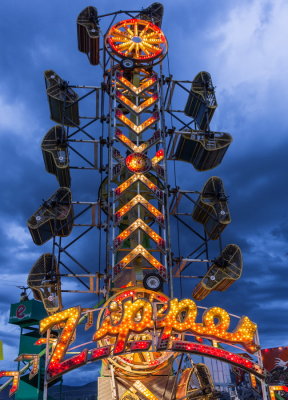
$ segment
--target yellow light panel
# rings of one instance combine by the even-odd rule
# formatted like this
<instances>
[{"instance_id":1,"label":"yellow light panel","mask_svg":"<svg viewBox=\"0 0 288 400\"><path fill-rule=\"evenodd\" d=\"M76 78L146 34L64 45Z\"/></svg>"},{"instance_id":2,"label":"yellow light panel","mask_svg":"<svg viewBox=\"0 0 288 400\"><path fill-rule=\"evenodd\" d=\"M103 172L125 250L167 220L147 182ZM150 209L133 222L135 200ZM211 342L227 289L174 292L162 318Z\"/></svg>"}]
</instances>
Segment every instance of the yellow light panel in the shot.
<instances>
[{"instance_id":1,"label":"yellow light panel","mask_svg":"<svg viewBox=\"0 0 288 400\"><path fill-rule=\"evenodd\" d=\"M115 219L117 224L121 221L122 217L138 204L140 204L144 206L156 219L159 223L163 224L164 222L164 216L159 210L146 200L141 194L137 195L133 198L116 212L115 215Z\"/></svg>"},{"instance_id":2,"label":"yellow light panel","mask_svg":"<svg viewBox=\"0 0 288 400\"><path fill-rule=\"evenodd\" d=\"M152 328L154 324L153 319L153 312L151 303L144 299L137 299L136 301L126 300L123 304L122 302L123 312L122 317L120 323L114 324L113 321L113 313L118 312L118 310L114 311L113 307L110 311L110 315L104 318L99 329L95 333L93 337L93 341L97 341L108 335L117 336L117 338L114 347L114 354L116 354L124 351L129 332L142 333L147 327ZM135 323L135 319L139 316L139 311L141 311L142 318ZM121 329L118 328L121 324Z\"/></svg>"},{"instance_id":3,"label":"yellow light panel","mask_svg":"<svg viewBox=\"0 0 288 400\"><path fill-rule=\"evenodd\" d=\"M159 120L159 114L158 112L154 112L152 116L150 117L145 121L139 125L137 125L133 122L127 117L126 117L120 109L116 109L116 117L125 125L138 135L142 133L158 120Z\"/></svg>"},{"instance_id":4,"label":"yellow light panel","mask_svg":"<svg viewBox=\"0 0 288 400\"><path fill-rule=\"evenodd\" d=\"M134 400L140 400L138 396L134 393L135 390L131 385L130 389L125 392L122 396L120 400L127 400L125 399Z\"/></svg>"},{"instance_id":5,"label":"yellow light panel","mask_svg":"<svg viewBox=\"0 0 288 400\"><path fill-rule=\"evenodd\" d=\"M134 152L137 153L141 153L143 152L153 145L157 143L160 139L161 135L160 136L160 131L156 131L150 139L144 142L138 146L126 136L122 133L120 129L117 129L115 135L123 144Z\"/></svg>"},{"instance_id":6,"label":"yellow light panel","mask_svg":"<svg viewBox=\"0 0 288 400\"><path fill-rule=\"evenodd\" d=\"M127 189L133 184L137 181L139 180L149 189L150 189L158 200L163 201L164 195L163 191L159 189L157 185L156 185L152 182L143 174L134 174L124 182L115 189L115 193L116 197L118 197Z\"/></svg>"},{"instance_id":7,"label":"yellow light panel","mask_svg":"<svg viewBox=\"0 0 288 400\"><path fill-rule=\"evenodd\" d=\"M205 311L202 318L202 325L195 322L197 314L197 307L195 302L189 299L178 301L178 299L174 299L170 301L170 305L168 313L163 320L158 321L156 326L164 328L162 333L170 336L173 329L179 332L189 331L196 335L213 339L221 339L221 342L232 343L241 343L246 349L248 351L253 353L259 349L259 346L256 346L253 339L257 329L257 325L251 321L248 317L242 317L236 328L233 332L227 332L230 325L230 317L226 310L219 307L214 307ZM181 323L179 317L180 313L186 311L186 318Z\"/></svg>"},{"instance_id":8,"label":"yellow light panel","mask_svg":"<svg viewBox=\"0 0 288 400\"><path fill-rule=\"evenodd\" d=\"M118 197L127 189L134 183L138 180L139 180L139 175L134 174L121 184L115 189L115 193L116 197Z\"/></svg>"},{"instance_id":9,"label":"yellow light panel","mask_svg":"<svg viewBox=\"0 0 288 400\"><path fill-rule=\"evenodd\" d=\"M251 374L250 375L251 384L253 388L257 388L257 381L255 375Z\"/></svg>"},{"instance_id":10,"label":"yellow light panel","mask_svg":"<svg viewBox=\"0 0 288 400\"><path fill-rule=\"evenodd\" d=\"M231 332L228 331L230 324L230 319L229 314L225 310L218 307L213 307L207 310L207 313L202 316L202 322L196 322L198 310L195 302L190 299L179 300L175 298L164 304L165 308L165 313L160 309L157 314L157 319L152 317L153 311L152 304L146 299L138 298L134 301L128 299L133 296L133 293L121 300L117 300L117 307L114 307L114 300L107 306L109 311L94 335L93 340L100 340L106 337L113 336L117 336L116 342L117 352L123 351L130 332L141 332L152 329L161 330L161 338L170 338L172 334L179 333L187 333L204 338L219 340L221 343L234 344L241 344L249 353L255 353L259 348L254 341L254 337L258 326L245 316L241 318L236 328ZM211 354L222 350L209 347L213 350ZM207 321L207 314L209 315L209 319Z\"/></svg>"},{"instance_id":11,"label":"yellow light panel","mask_svg":"<svg viewBox=\"0 0 288 400\"><path fill-rule=\"evenodd\" d=\"M116 276L128 265L138 256L143 256L154 268L158 270L158 271L163 278L166 279L166 268L141 245L139 244L127 255L119 262L114 266L114 275Z\"/></svg>"},{"instance_id":12,"label":"yellow light panel","mask_svg":"<svg viewBox=\"0 0 288 400\"><path fill-rule=\"evenodd\" d=\"M165 242L163 238L159 235L145 223L144 222L143 220L139 218L135 221L127 228L120 233L114 240L114 248L117 249L123 242L125 240L134 232L139 229L143 230L157 245L161 250L165 250Z\"/></svg>"},{"instance_id":13,"label":"yellow light panel","mask_svg":"<svg viewBox=\"0 0 288 400\"><path fill-rule=\"evenodd\" d=\"M269 389L270 399L272 400L276 400L275 392L278 391L283 391L288 392L288 387L286 386L270 386Z\"/></svg>"},{"instance_id":14,"label":"yellow light panel","mask_svg":"<svg viewBox=\"0 0 288 400\"><path fill-rule=\"evenodd\" d=\"M141 113L154 104L158 99L158 95L156 94L155 94L146 100L144 101L139 105L138 106L129 99L123 94L119 91L116 91L116 96L117 100L131 111L137 114Z\"/></svg>"},{"instance_id":15,"label":"yellow light panel","mask_svg":"<svg viewBox=\"0 0 288 400\"><path fill-rule=\"evenodd\" d=\"M139 86L137 87L134 85L127 79L123 76L123 72L121 71L117 72L116 73L116 78L124 87L132 92L136 95L140 94L144 91L155 85L157 81L157 75L155 74L153 75L149 78L144 78L144 82L143 80L141 81Z\"/></svg>"},{"instance_id":16,"label":"yellow light panel","mask_svg":"<svg viewBox=\"0 0 288 400\"><path fill-rule=\"evenodd\" d=\"M32 368L29 375L29 380L30 380L38 373L39 367L39 355L37 354L21 354L14 360L17 361L32 361L33 359Z\"/></svg>"}]
</instances>

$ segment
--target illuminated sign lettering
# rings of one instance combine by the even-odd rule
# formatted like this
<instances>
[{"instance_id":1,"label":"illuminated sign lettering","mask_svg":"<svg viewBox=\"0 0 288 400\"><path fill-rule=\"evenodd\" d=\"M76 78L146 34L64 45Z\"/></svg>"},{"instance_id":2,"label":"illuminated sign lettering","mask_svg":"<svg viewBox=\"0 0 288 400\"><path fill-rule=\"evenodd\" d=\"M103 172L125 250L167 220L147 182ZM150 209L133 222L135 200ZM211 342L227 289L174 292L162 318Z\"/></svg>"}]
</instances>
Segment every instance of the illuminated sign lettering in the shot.
<instances>
[{"instance_id":1,"label":"illuminated sign lettering","mask_svg":"<svg viewBox=\"0 0 288 400\"><path fill-rule=\"evenodd\" d=\"M72 341L82 314L88 317L86 330L92 326L94 309L74 307L47 317L40 322L40 333L44 334L55 326L62 326L62 332L57 339L51 337L52 353L47 368L47 380L51 381L64 374L89 362L93 362L100 359L139 352L149 352L162 351L174 353L183 352L189 352L193 354L200 354L219 359L238 366L263 379L264 373L260 366L246 358L223 349L194 342L177 339L177 333L190 334L198 338L206 338L229 344L240 344L250 353L256 352L258 347L254 340L257 327L247 316L242 317L234 330L229 333L230 321L230 316L223 308L213 307L205 311L202 316L202 322L196 322L198 310L195 302L190 299L168 299L163 295L157 294L158 307L154 308L152 303L155 295L152 291L149 298L137 298L136 289L130 291L125 290L109 301L101 311L102 316L98 322L96 331L93 336L93 341L98 342L98 346L90 350L86 349L72 357L65 359L68 348ZM39 356L34 354L22 354L16 360L28 360L32 366L30 378L37 374L39 365ZM18 390L20 371L0 371L0 378L5 376L13 378L11 394ZM131 341L130 336L138 335L145 332L146 340L140 339ZM43 344L48 341L43 337L37 344ZM7 382L2 387L7 386Z\"/></svg>"}]
</instances>

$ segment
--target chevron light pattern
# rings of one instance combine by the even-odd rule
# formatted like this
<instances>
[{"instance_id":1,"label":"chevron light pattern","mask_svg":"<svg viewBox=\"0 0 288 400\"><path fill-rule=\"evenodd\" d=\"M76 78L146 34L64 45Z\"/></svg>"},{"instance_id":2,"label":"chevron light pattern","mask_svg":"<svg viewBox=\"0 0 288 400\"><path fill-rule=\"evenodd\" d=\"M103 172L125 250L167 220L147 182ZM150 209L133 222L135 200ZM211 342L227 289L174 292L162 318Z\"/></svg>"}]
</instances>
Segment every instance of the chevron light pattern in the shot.
<instances>
[{"instance_id":1,"label":"chevron light pattern","mask_svg":"<svg viewBox=\"0 0 288 400\"><path fill-rule=\"evenodd\" d=\"M162 139L159 106L159 81L156 73L140 70L134 75L121 70L116 70L112 84L111 95L114 100L115 129L112 145L111 155L115 162L111 170L111 179L118 177L118 185L113 190L113 204L114 208L113 215L113 233L111 248L114 255L112 260L113 281L118 280L123 270L133 268L135 263L149 269L154 268L166 281L167 277L167 246L165 238L166 219L164 213L165 190L162 181L165 177L165 169L162 163L165 158L164 149L159 148ZM127 148L126 159L117 148L117 144L123 145ZM146 140L143 135L147 130L152 131ZM154 145L156 149L154 155L148 156L148 151L152 151ZM140 264L138 258L142 258L144 263ZM156 229L150 226L156 224ZM157 246L151 248L152 243ZM156 172L156 176L150 172Z\"/></svg>"}]
</instances>

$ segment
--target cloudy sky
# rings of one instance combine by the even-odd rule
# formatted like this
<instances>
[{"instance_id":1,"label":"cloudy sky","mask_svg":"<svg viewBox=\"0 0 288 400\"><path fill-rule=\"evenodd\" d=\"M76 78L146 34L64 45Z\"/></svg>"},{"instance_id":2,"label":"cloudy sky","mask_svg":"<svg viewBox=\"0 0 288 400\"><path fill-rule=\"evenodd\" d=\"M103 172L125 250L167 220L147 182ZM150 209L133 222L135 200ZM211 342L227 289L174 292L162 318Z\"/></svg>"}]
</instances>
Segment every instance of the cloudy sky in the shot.
<instances>
[{"instance_id":1,"label":"cloudy sky","mask_svg":"<svg viewBox=\"0 0 288 400\"><path fill-rule=\"evenodd\" d=\"M231 133L234 140L221 165L212 171L198 173L189 165L177 163L177 183L182 189L199 190L210 176L217 175L223 179L229 199L232 223L223 233L223 244L236 243L241 247L244 259L243 277L226 292L211 294L202 304L208 306L221 306L238 315L247 315L259 325L262 347L288 345L286 315L288 306L287 259L288 220L287 215L287 138L288 68L287 38L288 3L284 0L176 0L164 0L165 14L162 28L168 39L170 69L175 79L191 80L200 71L210 71L216 90L218 107L212 122L212 129ZM0 68L0 161L1 165L0 252L0 296L1 316L0 337L5 345L5 362L1 362L4 368L12 368L17 351L19 329L7 323L10 303L18 302L20 291L15 286L26 284L27 274L35 261L44 251L51 251L51 243L40 248L33 244L26 226L27 219L57 187L55 177L45 172L40 145L43 136L54 123L50 121L43 76L43 70L52 69L72 84L100 85L101 79L100 68L91 66L84 55L77 51L76 34L76 19L79 12L88 5L96 5L99 15L121 9L139 10L149 4L138 0L126 0L121 4L114 0L107 1L101 0L94 4L82 1L2 0L0 6L1 15L0 32L1 57ZM72 187L74 200L96 201L100 178L98 172L88 173L76 172ZM99 262L98 233L93 231L79 243L78 251L92 270L97 270ZM183 227L180 252L186 255L195 238L187 236ZM84 304L86 297L66 295L64 305ZM190 297L192 284L186 281L182 283L182 297ZM105 33L108 20L103 20L100 26ZM173 237L174 251L178 252L176 237ZM163 66L167 73L167 59ZM172 186L174 178L170 173Z\"/></svg>"}]
</instances>

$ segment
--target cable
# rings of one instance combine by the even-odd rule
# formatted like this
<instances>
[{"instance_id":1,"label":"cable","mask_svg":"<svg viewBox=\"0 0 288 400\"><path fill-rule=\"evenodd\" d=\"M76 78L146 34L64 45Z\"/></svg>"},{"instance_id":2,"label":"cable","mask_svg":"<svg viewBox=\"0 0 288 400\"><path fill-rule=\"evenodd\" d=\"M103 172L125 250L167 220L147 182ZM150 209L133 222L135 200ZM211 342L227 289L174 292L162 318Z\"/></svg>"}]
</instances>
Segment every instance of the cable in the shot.
<instances>
[{"instance_id":1,"label":"cable","mask_svg":"<svg viewBox=\"0 0 288 400\"><path fill-rule=\"evenodd\" d=\"M181 250L180 245L180 236L179 221L177 217L176 221L177 233L177 238L178 256L179 261L180 259ZM174 182L176 190L177 190L177 183L176 166L176 162L177 161L173 160L174 179ZM182 294L183 290L182 285L182 274L180 270L180 277L179 281L180 291L180 296L182 299ZM178 210L178 205L177 203L176 210L176 214Z\"/></svg>"}]
</instances>

